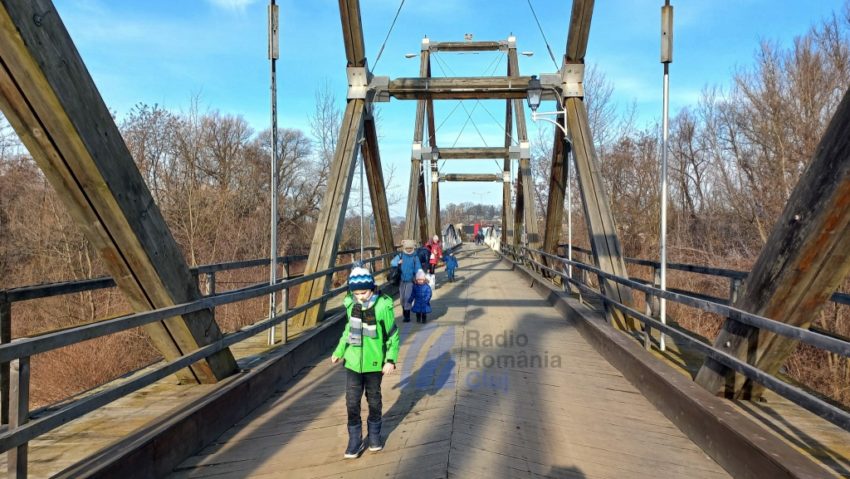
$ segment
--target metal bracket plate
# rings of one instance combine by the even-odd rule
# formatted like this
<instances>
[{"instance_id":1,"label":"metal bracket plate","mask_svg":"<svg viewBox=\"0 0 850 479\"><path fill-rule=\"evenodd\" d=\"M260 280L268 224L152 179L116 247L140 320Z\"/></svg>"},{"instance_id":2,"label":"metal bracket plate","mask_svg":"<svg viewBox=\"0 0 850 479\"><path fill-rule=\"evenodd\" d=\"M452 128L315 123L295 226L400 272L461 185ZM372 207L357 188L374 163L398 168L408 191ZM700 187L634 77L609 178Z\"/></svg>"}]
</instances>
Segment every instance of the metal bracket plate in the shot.
<instances>
[{"instance_id":1,"label":"metal bracket plate","mask_svg":"<svg viewBox=\"0 0 850 479\"><path fill-rule=\"evenodd\" d=\"M372 76L366 65L362 67L347 67L346 71L348 82L348 99L366 99L369 88L369 82Z\"/></svg>"},{"instance_id":2,"label":"metal bracket plate","mask_svg":"<svg viewBox=\"0 0 850 479\"><path fill-rule=\"evenodd\" d=\"M568 63L563 66L561 71L562 81L562 94L565 98L572 97L584 97L583 85L585 66L583 63Z\"/></svg>"}]
</instances>

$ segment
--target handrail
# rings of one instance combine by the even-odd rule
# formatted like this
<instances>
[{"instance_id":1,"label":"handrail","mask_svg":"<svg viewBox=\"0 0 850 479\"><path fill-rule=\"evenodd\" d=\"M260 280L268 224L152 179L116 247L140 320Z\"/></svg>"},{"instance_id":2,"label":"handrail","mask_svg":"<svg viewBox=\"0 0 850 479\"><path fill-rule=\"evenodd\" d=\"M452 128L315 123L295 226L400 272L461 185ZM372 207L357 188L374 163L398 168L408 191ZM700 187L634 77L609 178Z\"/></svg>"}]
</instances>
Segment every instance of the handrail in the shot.
<instances>
[{"instance_id":1,"label":"handrail","mask_svg":"<svg viewBox=\"0 0 850 479\"><path fill-rule=\"evenodd\" d=\"M37 336L14 339L12 342L0 345L0 362L6 362L18 358L43 353L80 342L127 330L173 317L257 297L293 287L299 284L351 268L351 263L341 265L294 279L283 280L273 285L254 285L212 296L208 296L195 301L145 312L131 314L112 319L72 327ZM396 253L392 252L371 258L367 258L362 262L371 263L386 258Z\"/></svg>"},{"instance_id":2,"label":"handrail","mask_svg":"<svg viewBox=\"0 0 850 479\"><path fill-rule=\"evenodd\" d=\"M11 303L42 298L108 288L117 286L112 277L100 277L96 278L32 285L0 290L0 301ZM254 259L247 260L208 264L190 268L190 272L194 274L206 274L224 271L249 268L269 265L269 259ZM288 255L278 257L277 264L286 264L307 259L307 255ZM337 255L358 253L360 249L351 249L338 252ZM376 246L370 246L363 249L371 252L381 249Z\"/></svg>"},{"instance_id":3,"label":"handrail","mask_svg":"<svg viewBox=\"0 0 850 479\"><path fill-rule=\"evenodd\" d=\"M226 334L220 339L144 373L126 382L83 398L27 423L9 429L0 435L0 453L26 444L31 440L53 429L168 376L200 360L234 344L260 333L346 290L348 286L340 286L315 299L279 315L260 321L233 333ZM0 347L0 361L25 358L84 340L98 337L174 316L261 296L352 267L350 263L331 268L290 280L281 281L273 285L253 286L179 305L149 312L133 314L95 324L80 326L34 338L22 338ZM361 260L365 264L372 264L396 254L392 252ZM374 273L379 274L389 269L385 268Z\"/></svg>"},{"instance_id":4,"label":"handrail","mask_svg":"<svg viewBox=\"0 0 850 479\"><path fill-rule=\"evenodd\" d=\"M664 324L659 320L612 299L564 273L535 260L532 255L518 254L512 245L505 245L511 254L540 268L546 270L583 290L591 291L598 295L607 303L614 306L645 324L684 341L695 349L804 408L809 410L838 426L850 432L850 413L839 408L801 389L787 383L680 330ZM628 279L616 276L584 263L569 260L543 251L520 247L523 252L530 252L560 262L564 267L572 266L645 293L707 311L727 315L734 320L802 341L808 344L840 354L850 358L850 342L844 341L739 310L733 307L696 298L683 294L666 291Z\"/></svg>"},{"instance_id":5,"label":"handrail","mask_svg":"<svg viewBox=\"0 0 850 479\"><path fill-rule=\"evenodd\" d=\"M667 268L669 269L727 278L732 279L745 280L749 277L749 272L743 271L682 263L667 263ZM660 268L660 262L652 260L642 259L638 258L624 257L624 261L629 264L652 267L653 268ZM850 293L833 292L829 300L838 304L846 305L850 305ZM572 246L573 252L578 252L586 254L592 254L592 251L582 247ZM559 249L568 246L565 244L558 244ZM562 258L565 256L557 255Z\"/></svg>"}]
</instances>

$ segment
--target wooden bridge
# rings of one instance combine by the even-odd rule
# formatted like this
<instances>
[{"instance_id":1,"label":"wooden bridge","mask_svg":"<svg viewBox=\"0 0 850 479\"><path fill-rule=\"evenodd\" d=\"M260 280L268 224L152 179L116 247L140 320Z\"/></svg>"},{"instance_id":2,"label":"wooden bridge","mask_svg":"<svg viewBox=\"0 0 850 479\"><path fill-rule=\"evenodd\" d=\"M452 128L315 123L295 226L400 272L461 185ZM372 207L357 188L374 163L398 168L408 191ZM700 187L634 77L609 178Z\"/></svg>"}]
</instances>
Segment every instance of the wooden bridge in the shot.
<instances>
[{"instance_id":1,"label":"wooden bridge","mask_svg":"<svg viewBox=\"0 0 850 479\"><path fill-rule=\"evenodd\" d=\"M850 269L850 207L850 95L846 95L752 271L739 273L681 264L683 270L730 279L730 297L716 298L699 291L667 290L629 276L602 179L584 104L583 69L594 1L574 0L563 64L555 75L520 76L515 40L464 43L422 41L419 78L392 78L373 75L365 58L358 0L339 0L349 83L347 103L322 209L303 273L230 291L216 290L214 273L228 268L257 267L263 261L189 269L57 13L49 1L0 1L0 107L86 236L102 255L113 278L2 291L0 295L0 374L4 422L0 442L9 477L482 477L850 477L850 413L784 378L779 370L797 343L843 357L850 357L850 341L809 327L817 311L830 300L848 304L848 297L832 294ZM451 284L439 277L433 319L428 325L405 324L398 372L385 378L386 449L343 462L343 373L326 361L345 321L339 306L346 273L354 259L367 263L381 278L395 253L372 106L388 99L417 101L405 237L423 240L440 233L461 257L460 281ZM29 408L30 362L33 356L141 326L165 360L61 403L36 410ZM136 313L30 337L10 338L15 303L113 285L121 289ZM454 229L441 227L439 192L440 181L499 181L503 183L502 235L497 250L455 245ZM440 148L434 126L434 100L485 98L505 100L505 144L503 148ZM536 213L522 98L536 94L556 100L561 114L554 136L550 191L542 235ZM363 155L379 245L346 258L338 247L357 155ZM506 76L431 79L431 51L504 50L509 60ZM576 165L591 248L585 263L559 256L568 165ZM283 292L287 298L268 318L226 335L216 323L215 308ZM714 344L659 318L659 301L675 302L728 318ZM502 159L503 176L440 174L436 159ZM430 199L424 194L428 161L431 165ZM278 258L266 267L286 267L293 258ZM512 164L519 166L516 184L510 182ZM208 282L203 295L198 283L202 274Z\"/></svg>"}]
</instances>

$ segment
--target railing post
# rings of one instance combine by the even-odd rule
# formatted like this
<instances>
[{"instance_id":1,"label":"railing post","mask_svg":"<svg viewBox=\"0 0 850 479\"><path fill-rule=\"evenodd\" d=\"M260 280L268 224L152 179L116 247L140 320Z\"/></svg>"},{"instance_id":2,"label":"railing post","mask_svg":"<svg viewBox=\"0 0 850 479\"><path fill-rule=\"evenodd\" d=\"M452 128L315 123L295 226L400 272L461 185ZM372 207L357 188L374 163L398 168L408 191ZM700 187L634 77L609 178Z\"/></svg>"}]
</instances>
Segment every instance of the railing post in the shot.
<instances>
[{"instance_id":1,"label":"railing post","mask_svg":"<svg viewBox=\"0 0 850 479\"><path fill-rule=\"evenodd\" d=\"M0 363L0 424L9 424L9 402L10 380L10 366L9 362ZM11 342L11 331L12 321L11 304L7 299L4 292L0 298L0 344L6 344Z\"/></svg>"},{"instance_id":2,"label":"railing post","mask_svg":"<svg viewBox=\"0 0 850 479\"><path fill-rule=\"evenodd\" d=\"M29 391L30 381L30 357L23 357L12 361L10 370L11 376L9 431L13 431L28 422ZM27 477L27 462L28 444L25 443L7 452L8 477L22 479Z\"/></svg>"},{"instance_id":3,"label":"railing post","mask_svg":"<svg viewBox=\"0 0 850 479\"><path fill-rule=\"evenodd\" d=\"M730 281L729 306L731 306L737 301L740 288L742 284L742 280L738 278L731 278Z\"/></svg>"},{"instance_id":4,"label":"railing post","mask_svg":"<svg viewBox=\"0 0 850 479\"><path fill-rule=\"evenodd\" d=\"M282 308L284 314L288 312L289 302L288 287L282 290ZM285 345L288 340L288 323L289 319L283 321L282 341ZM290 272L289 263L288 259L283 262L284 272L284 280L288 280L290 276Z\"/></svg>"},{"instance_id":5,"label":"railing post","mask_svg":"<svg viewBox=\"0 0 850 479\"><path fill-rule=\"evenodd\" d=\"M654 319L660 319L660 300L656 295L649 294L647 306L648 310L648 315ZM652 284L654 288L660 288L661 280L660 274L661 274L660 268L653 266L652 269L652 274L653 280ZM646 339L650 341L646 346L645 344L646 349L651 349L651 327L647 322L645 328Z\"/></svg>"},{"instance_id":6,"label":"railing post","mask_svg":"<svg viewBox=\"0 0 850 479\"><path fill-rule=\"evenodd\" d=\"M216 293L216 274L213 270L213 272L206 273L205 278L205 287L207 296L214 296ZM210 309L213 322L215 319L215 307L214 306Z\"/></svg>"}]
</instances>

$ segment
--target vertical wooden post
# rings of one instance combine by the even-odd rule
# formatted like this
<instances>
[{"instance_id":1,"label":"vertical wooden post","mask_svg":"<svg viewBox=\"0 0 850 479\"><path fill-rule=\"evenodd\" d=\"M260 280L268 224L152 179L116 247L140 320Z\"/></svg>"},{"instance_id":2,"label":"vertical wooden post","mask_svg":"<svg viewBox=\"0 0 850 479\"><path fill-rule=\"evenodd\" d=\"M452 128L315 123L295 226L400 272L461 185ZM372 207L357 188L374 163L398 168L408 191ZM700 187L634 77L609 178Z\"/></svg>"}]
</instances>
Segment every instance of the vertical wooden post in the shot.
<instances>
[{"instance_id":1,"label":"vertical wooden post","mask_svg":"<svg viewBox=\"0 0 850 479\"><path fill-rule=\"evenodd\" d=\"M568 156L565 150L565 138L564 133L560 128L554 127L554 142L552 150L551 167L549 181L549 193L544 228L543 251L556 255L563 225L564 205L567 179L567 169L566 160ZM555 120L563 125L564 118L560 114Z\"/></svg>"},{"instance_id":2,"label":"vertical wooden post","mask_svg":"<svg viewBox=\"0 0 850 479\"><path fill-rule=\"evenodd\" d=\"M0 424L9 424L10 365L9 362L2 362L0 366ZM4 293L0 299L0 344L7 344L11 342L12 313L11 308L11 304L6 298Z\"/></svg>"},{"instance_id":3,"label":"vertical wooden post","mask_svg":"<svg viewBox=\"0 0 850 479\"><path fill-rule=\"evenodd\" d=\"M411 163L411 170L406 213L404 239L417 239L427 235L427 221L423 223L422 218L427 218L427 212L423 210L425 205L424 192L424 185L422 174L421 150L424 131L426 108L426 100L420 98L417 102ZM429 62L430 56L429 43L426 38L422 43L422 48L420 56L420 77L427 77L429 70Z\"/></svg>"},{"instance_id":4,"label":"vertical wooden post","mask_svg":"<svg viewBox=\"0 0 850 479\"><path fill-rule=\"evenodd\" d=\"M30 357L24 357L11 361L11 381L10 402L9 429L11 431L27 423L29 418ZM7 451L8 477L23 479L27 478L27 466L28 443Z\"/></svg>"},{"instance_id":5,"label":"vertical wooden post","mask_svg":"<svg viewBox=\"0 0 850 479\"><path fill-rule=\"evenodd\" d=\"M282 314L288 312L289 306L289 288L285 288L282 292L281 310ZM288 340L288 325L290 320L288 319L283 322L282 340L285 345ZM288 280L290 277L290 269L289 260L285 259L283 264L284 272L284 280Z\"/></svg>"}]
</instances>

